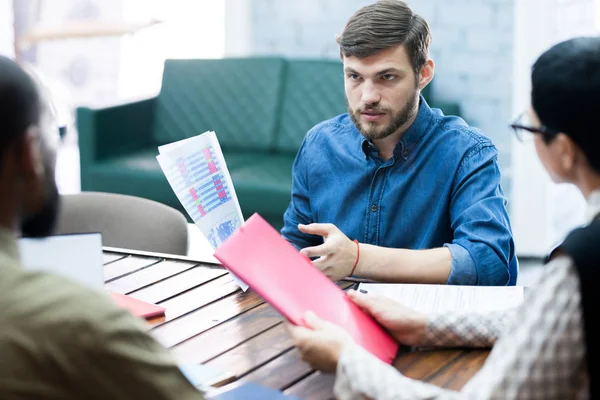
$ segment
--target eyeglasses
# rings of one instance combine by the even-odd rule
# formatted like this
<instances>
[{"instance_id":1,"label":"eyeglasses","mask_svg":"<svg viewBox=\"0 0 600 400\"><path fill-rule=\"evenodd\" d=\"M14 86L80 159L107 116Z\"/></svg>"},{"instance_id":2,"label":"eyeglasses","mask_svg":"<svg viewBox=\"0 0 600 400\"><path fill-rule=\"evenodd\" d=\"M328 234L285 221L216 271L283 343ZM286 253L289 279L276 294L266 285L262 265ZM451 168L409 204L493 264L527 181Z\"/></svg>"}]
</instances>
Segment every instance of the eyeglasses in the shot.
<instances>
[{"instance_id":1,"label":"eyeglasses","mask_svg":"<svg viewBox=\"0 0 600 400\"><path fill-rule=\"evenodd\" d=\"M528 113L522 113L510 126L514 131L518 139L523 142L529 141L533 138L533 134L541 134L547 138L551 138L559 133L561 131L542 125L536 127L532 126L532 124L527 114Z\"/></svg>"}]
</instances>

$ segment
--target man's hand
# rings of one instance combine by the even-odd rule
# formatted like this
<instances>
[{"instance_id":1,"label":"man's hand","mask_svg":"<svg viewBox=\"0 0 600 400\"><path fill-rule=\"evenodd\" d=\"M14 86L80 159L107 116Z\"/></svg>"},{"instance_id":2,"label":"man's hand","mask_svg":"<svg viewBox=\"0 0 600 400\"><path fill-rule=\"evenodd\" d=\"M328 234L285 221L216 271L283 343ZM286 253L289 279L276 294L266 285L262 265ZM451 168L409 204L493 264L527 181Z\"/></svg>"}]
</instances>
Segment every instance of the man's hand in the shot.
<instances>
[{"instance_id":1,"label":"man's hand","mask_svg":"<svg viewBox=\"0 0 600 400\"><path fill-rule=\"evenodd\" d=\"M420 344L422 340L426 325L426 315L408 308L384 296L364 294L351 290L347 292L352 301L364 311L375 319L380 324L390 332L390 333L399 343L411 346Z\"/></svg>"},{"instance_id":2,"label":"man's hand","mask_svg":"<svg viewBox=\"0 0 600 400\"><path fill-rule=\"evenodd\" d=\"M343 350L348 345L352 344L353 340L349 334L343 329L336 325L322 320L310 311L305 314L304 320L307 327L295 326L287 322L287 328L294 341L302 359L307 362L314 368L321 371L329 373L335 372Z\"/></svg>"},{"instance_id":3,"label":"man's hand","mask_svg":"<svg viewBox=\"0 0 600 400\"><path fill-rule=\"evenodd\" d=\"M320 245L311 247L304 248L300 252L310 258L319 257L312 262L317 267L331 279L335 281L345 278L350 275L357 260L358 251L356 243L351 240L334 225L330 224L313 223L308 225L300 224L298 227L301 232L314 235L319 235L323 237L324 243Z\"/></svg>"}]
</instances>

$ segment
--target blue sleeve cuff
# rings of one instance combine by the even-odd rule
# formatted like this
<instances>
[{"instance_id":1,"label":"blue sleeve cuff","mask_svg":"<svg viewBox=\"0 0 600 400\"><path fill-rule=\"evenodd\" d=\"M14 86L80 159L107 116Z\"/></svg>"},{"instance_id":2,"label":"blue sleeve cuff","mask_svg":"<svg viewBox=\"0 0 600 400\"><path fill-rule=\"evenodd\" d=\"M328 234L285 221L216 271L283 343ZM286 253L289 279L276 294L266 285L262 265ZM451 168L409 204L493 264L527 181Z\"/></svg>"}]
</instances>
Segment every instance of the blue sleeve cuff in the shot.
<instances>
[{"instance_id":1,"label":"blue sleeve cuff","mask_svg":"<svg viewBox=\"0 0 600 400\"><path fill-rule=\"evenodd\" d=\"M474 261L469 252L463 247L457 244L444 244L444 247L446 247L450 250L452 258L452 265L450 274L447 281L447 284L454 285L476 285L478 279L476 266Z\"/></svg>"}]
</instances>

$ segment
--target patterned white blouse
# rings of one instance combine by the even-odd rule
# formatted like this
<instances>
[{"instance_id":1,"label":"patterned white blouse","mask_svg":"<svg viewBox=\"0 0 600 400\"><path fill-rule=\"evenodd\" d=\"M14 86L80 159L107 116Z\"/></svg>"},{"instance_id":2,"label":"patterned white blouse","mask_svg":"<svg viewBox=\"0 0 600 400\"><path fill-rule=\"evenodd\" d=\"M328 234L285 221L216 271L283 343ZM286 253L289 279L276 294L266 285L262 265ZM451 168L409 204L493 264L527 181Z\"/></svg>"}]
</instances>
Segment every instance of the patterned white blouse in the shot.
<instances>
[{"instance_id":1,"label":"patterned white blouse","mask_svg":"<svg viewBox=\"0 0 600 400\"><path fill-rule=\"evenodd\" d=\"M416 400L421 399L546 399L587 399L589 395L588 376L585 358L585 342L582 323L581 300L577 273L569 258L558 257L545 266L541 279L526 296L526 300L519 308L507 312L483 314L435 314L428 316L426 333L421 344L425 346L445 346L494 347L483 367L463 388L460 392L447 390L405 377L393 367L383 363L357 345L345 349L338 364L336 381L334 390L337 398L344 400L369 398L374 399ZM589 221L600 212L600 191L595 191L589 199L586 216Z\"/></svg>"}]
</instances>

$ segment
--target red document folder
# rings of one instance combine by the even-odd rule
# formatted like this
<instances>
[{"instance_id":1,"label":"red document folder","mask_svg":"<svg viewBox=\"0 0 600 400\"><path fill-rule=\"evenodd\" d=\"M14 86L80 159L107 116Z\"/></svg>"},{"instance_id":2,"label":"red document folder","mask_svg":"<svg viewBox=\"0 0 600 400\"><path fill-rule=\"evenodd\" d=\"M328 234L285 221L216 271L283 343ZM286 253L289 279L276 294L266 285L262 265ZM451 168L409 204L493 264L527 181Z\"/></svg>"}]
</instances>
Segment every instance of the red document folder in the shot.
<instances>
[{"instance_id":1,"label":"red document folder","mask_svg":"<svg viewBox=\"0 0 600 400\"><path fill-rule=\"evenodd\" d=\"M109 292L109 293L116 304L125 309L126 309L136 316L146 318L150 318L162 315L165 313L165 308L160 306L142 301L129 296L113 292Z\"/></svg>"},{"instance_id":2,"label":"red document folder","mask_svg":"<svg viewBox=\"0 0 600 400\"><path fill-rule=\"evenodd\" d=\"M215 257L224 265L260 295L294 325L303 325L302 318L305 312L311 310L321 318L336 324L346 329L358 344L385 362L390 363L394 360L399 346L384 329L350 300L346 293L314 266L308 258L302 255L259 215L254 214L216 250Z\"/></svg>"}]
</instances>

